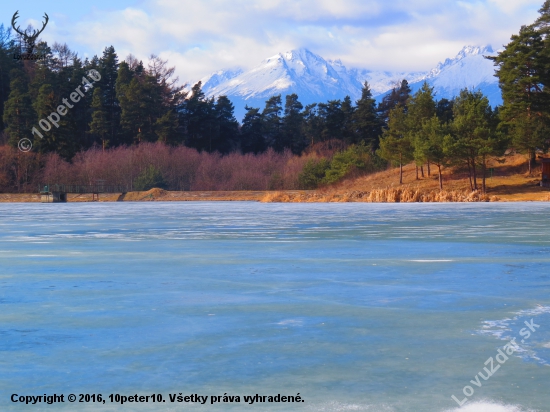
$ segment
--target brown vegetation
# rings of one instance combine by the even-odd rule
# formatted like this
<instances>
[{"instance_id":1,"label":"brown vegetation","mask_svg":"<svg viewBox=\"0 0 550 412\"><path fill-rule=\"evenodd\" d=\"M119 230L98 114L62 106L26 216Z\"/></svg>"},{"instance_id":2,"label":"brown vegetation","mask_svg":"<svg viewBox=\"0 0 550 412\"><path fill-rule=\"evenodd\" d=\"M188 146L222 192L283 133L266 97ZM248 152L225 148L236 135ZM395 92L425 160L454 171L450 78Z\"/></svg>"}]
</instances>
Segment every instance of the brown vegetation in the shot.
<instances>
[{"instance_id":1,"label":"brown vegetation","mask_svg":"<svg viewBox=\"0 0 550 412\"><path fill-rule=\"evenodd\" d=\"M264 190L298 190L298 177L308 159L318 156L314 153L302 156L294 156L291 152L277 153L271 149L259 155L234 153L223 156L217 153L202 152L183 146L173 147L160 143L143 143L136 146L114 148L104 151L99 148L93 148L77 154L71 162L64 161L57 153L42 155L31 152L24 153L8 146L0 146L0 193L32 193L37 191L40 184L90 185L99 180L104 180L106 185L120 185L132 190L134 182L141 172L151 166L160 171L167 189L175 191Z\"/></svg>"},{"instance_id":2,"label":"brown vegetation","mask_svg":"<svg viewBox=\"0 0 550 412\"><path fill-rule=\"evenodd\" d=\"M133 191L123 194L100 194L100 201L249 201L276 202L468 202L491 201L550 201L550 190L539 186L540 175L528 175L528 165L524 156L516 155L507 156L504 160L494 160L488 166L494 170L487 180L487 194L470 190L467 171L456 169L445 169L443 176L447 190L438 190L438 176L434 174L416 179L416 167L412 163L404 167L404 185L398 185L399 174L396 168L344 181L318 190L296 190L293 181L309 157L293 157L285 154L281 155L272 152L259 157L245 156L248 162L244 167L237 164L244 156L226 156L227 160L217 163L205 153L202 173L195 174L190 187L214 188L209 190L171 191L156 188L142 192ZM49 159L47 172L51 179L63 179L69 183L74 179L77 170L90 178L113 177L128 164L146 165L151 160L169 174L172 183L178 180L177 170L203 155L191 149L183 148L172 149L181 157L174 156L169 147L153 144L148 153L133 149L131 162L127 159L114 162L113 154L96 150L83 155L71 165L62 161L54 155ZM21 194L0 194L0 202L39 202L39 195L21 192ZM262 180L263 190L233 190L246 186L241 178L254 175L272 178ZM69 194L68 202L83 202L92 201L92 194ZM232 190L215 190L222 185L207 174L209 167ZM273 184L273 173L280 173L281 179L278 185ZM130 156L130 149L120 148L121 153ZM264 172L271 167L271 175ZM279 188L283 190L268 191Z\"/></svg>"},{"instance_id":3,"label":"brown vegetation","mask_svg":"<svg viewBox=\"0 0 550 412\"><path fill-rule=\"evenodd\" d=\"M361 191L352 191L341 193L315 193L311 194L301 193L276 192L268 194L262 199L262 202L357 202L380 203L402 203L425 202L477 202L498 201L497 197L491 197L478 191L471 192L447 191L432 191L423 193L419 190L412 190L408 188L389 188L387 189L376 189L369 192Z\"/></svg>"}]
</instances>

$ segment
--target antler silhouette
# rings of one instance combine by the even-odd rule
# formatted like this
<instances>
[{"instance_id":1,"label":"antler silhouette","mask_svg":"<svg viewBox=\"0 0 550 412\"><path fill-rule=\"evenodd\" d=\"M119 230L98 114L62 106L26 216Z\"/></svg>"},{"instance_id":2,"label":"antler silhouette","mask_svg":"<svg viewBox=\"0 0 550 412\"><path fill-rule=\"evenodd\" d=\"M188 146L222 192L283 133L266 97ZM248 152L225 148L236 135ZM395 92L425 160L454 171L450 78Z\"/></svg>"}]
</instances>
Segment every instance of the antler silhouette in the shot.
<instances>
[{"instance_id":1,"label":"antler silhouette","mask_svg":"<svg viewBox=\"0 0 550 412\"><path fill-rule=\"evenodd\" d=\"M28 42L33 43L41 32L44 30L49 20L49 16L45 12L44 14L45 22L43 23L43 27L39 30L33 30L32 34L27 34L26 31L22 32L20 31L20 27L15 28L15 24L18 17L18 11L16 11L12 18L12 26L16 32L26 38Z\"/></svg>"},{"instance_id":2,"label":"antler silhouette","mask_svg":"<svg viewBox=\"0 0 550 412\"><path fill-rule=\"evenodd\" d=\"M13 16L12 19L12 26L16 32L22 36L25 36L25 32L21 32L19 29L19 27L16 28L15 25L15 23L18 17L18 11L16 11Z\"/></svg>"}]
</instances>

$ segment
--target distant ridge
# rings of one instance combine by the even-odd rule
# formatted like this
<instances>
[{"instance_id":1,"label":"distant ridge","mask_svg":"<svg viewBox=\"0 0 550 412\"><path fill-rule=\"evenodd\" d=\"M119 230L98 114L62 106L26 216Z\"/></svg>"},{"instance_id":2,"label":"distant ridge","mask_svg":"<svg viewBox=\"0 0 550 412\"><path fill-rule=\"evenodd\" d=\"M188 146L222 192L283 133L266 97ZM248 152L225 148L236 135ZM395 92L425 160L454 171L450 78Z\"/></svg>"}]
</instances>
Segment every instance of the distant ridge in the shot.
<instances>
[{"instance_id":1,"label":"distant ridge","mask_svg":"<svg viewBox=\"0 0 550 412\"><path fill-rule=\"evenodd\" d=\"M223 95L228 96L235 106L235 114L238 120L243 120L246 106L263 108L267 99L274 95L281 94L284 102L284 95L296 93L303 105L337 99L342 99L348 94L354 102L359 99L364 81L368 81L374 96L379 100L402 79L407 79L413 91L417 91L425 80L434 88L437 99L446 98L450 99L457 95L462 88L478 89L488 96L492 106L502 102L497 79L494 75L493 63L483 57L497 55L490 46L465 46L453 59L449 58L432 69L424 72L405 72L373 71L366 69L346 68L340 60L327 60L305 48L298 49L278 54L266 59L250 70L246 71L239 69L217 71L201 79L204 93L208 97Z\"/></svg>"}]
</instances>

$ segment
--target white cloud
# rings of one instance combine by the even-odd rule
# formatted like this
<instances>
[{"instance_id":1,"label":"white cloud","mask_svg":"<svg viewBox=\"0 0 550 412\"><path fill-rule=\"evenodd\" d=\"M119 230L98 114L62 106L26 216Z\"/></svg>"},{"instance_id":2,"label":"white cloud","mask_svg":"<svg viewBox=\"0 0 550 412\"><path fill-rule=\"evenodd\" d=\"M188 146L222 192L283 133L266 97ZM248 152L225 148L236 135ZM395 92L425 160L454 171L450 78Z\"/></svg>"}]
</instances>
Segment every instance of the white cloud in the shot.
<instances>
[{"instance_id":1,"label":"white cloud","mask_svg":"<svg viewBox=\"0 0 550 412\"><path fill-rule=\"evenodd\" d=\"M501 10L506 13L510 15L523 8L530 7L537 9L542 5L542 0L489 0L489 3L493 4Z\"/></svg>"},{"instance_id":2,"label":"white cloud","mask_svg":"<svg viewBox=\"0 0 550 412\"><path fill-rule=\"evenodd\" d=\"M182 80L196 80L218 69L239 66L252 67L265 58L293 48L306 47L326 58L341 58L345 65L377 69L400 70L426 70L448 57L452 57L465 44L493 45L496 49L508 42L511 35L519 30L520 26L534 21L541 1L523 0L394 0L264 0L260 1L244 0L225 1L219 0L151 0L141 6L114 11L97 11L74 26L69 37L67 27L56 26L56 41L65 41L74 49L91 51L100 55L103 48L112 44L123 59L129 52L144 60L152 53L168 58Z\"/></svg>"}]
</instances>

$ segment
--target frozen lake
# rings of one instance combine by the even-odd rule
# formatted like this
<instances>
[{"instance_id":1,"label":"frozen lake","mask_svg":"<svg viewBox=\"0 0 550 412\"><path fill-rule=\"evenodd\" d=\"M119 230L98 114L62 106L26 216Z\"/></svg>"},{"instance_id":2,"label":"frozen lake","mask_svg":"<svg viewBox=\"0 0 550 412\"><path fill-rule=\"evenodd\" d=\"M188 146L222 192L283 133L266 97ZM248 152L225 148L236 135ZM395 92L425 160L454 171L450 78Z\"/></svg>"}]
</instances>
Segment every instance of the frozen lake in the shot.
<instances>
[{"instance_id":1,"label":"frozen lake","mask_svg":"<svg viewBox=\"0 0 550 412\"><path fill-rule=\"evenodd\" d=\"M0 204L0 409L11 411L177 411L184 410L438 412L459 410L457 401L467 400L460 412L550 411L550 204L534 203L432 204L266 204L243 202L122 203ZM13 396L57 394L102 394L107 403L71 403L26 405L9 400ZM240 395L241 403L172 403L168 395ZM514 353L490 377L485 371L487 358L495 357L512 338L517 338ZM139 395L161 394L166 402L114 404L108 400L108 394ZM300 395L304 403L244 403L243 395ZM537 325L527 338L525 322Z\"/></svg>"}]
</instances>

